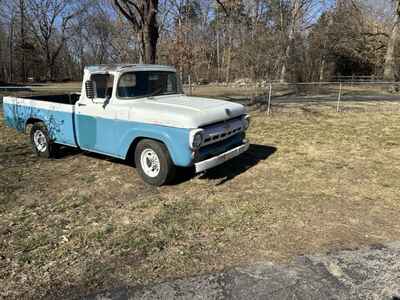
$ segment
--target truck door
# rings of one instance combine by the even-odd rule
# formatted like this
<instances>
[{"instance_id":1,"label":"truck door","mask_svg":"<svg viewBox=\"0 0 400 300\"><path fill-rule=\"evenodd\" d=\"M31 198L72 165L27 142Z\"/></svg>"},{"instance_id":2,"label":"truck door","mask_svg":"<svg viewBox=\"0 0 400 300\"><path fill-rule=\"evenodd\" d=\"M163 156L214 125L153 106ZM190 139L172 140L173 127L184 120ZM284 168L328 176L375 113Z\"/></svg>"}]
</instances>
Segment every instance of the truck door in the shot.
<instances>
[{"instance_id":1,"label":"truck door","mask_svg":"<svg viewBox=\"0 0 400 300\"><path fill-rule=\"evenodd\" d=\"M85 97L77 103L76 119L77 121L77 136L78 142L81 148L86 150L113 155L115 151L114 150L115 139L114 135L117 134L114 127L115 111L112 109L111 100L114 82L114 76L107 73L102 73L98 74L92 74L90 79L93 81L95 90L95 99L89 99Z\"/></svg>"}]
</instances>

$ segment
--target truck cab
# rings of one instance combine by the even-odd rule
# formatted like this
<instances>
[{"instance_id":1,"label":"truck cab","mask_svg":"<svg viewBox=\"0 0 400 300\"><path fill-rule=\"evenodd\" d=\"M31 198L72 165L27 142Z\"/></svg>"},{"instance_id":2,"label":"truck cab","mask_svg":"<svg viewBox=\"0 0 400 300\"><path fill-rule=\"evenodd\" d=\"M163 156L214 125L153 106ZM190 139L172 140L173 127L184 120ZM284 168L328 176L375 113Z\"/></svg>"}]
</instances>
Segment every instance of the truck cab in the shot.
<instances>
[{"instance_id":1,"label":"truck cab","mask_svg":"<svg viewBox=\"0 0 400 300\"><path fill-rule=\"evenodd\" d=\"M249 126L249 117L242 105L228 101L186 96L178 79L176 71L173 67L158 65L98 65L85 68L81 93L68 98L74 101L69 103L60 103L61 96L49 96L25 98L5 98L3 106L9 126L25 128L32 123L31 138L34 150L40 156L53 156L57 145L66 145L110 156L134 161L139 174L148 183L159 186L173 180L176 167L194 167L198 173L218 165L246 151L250 147L244 135Z\"/></svg>"}]
</instances>

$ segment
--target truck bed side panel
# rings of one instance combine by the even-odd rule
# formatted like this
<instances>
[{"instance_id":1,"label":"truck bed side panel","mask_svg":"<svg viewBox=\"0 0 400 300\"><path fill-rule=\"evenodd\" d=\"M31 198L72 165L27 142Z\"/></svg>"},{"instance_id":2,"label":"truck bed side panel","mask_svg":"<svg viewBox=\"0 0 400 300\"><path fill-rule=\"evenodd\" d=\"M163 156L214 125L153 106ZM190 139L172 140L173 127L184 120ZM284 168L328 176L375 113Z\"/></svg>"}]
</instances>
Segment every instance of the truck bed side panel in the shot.
<instances>
[{"instance_id":1,"label":"truck bed side panel","mask_svg":"<svg viewBox=\"0 0 400 300\"><path fill-rule=\"evenodd\" d=\"M74 127L73 120L74 106L70 105L47 102L28 99L5 97L3 103L4 115L7 126L14 128L21 132L25 131L27 123L30 119L36 119L45 123L49 132L50 137L57 143L72 146L76 146L74 135Z\"/></svg>"}]
</instances>

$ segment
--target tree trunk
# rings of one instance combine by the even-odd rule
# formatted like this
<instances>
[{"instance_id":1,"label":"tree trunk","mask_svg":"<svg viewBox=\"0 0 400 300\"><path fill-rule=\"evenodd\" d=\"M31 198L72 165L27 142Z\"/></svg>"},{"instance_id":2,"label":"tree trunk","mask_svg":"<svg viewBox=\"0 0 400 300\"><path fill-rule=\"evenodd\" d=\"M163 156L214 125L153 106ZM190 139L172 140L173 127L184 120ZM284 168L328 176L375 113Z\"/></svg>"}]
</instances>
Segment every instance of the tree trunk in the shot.
<instances>
[{"instance_id":1,"label":"tree trunk","mask_svg":"<svg viewBox=\"0 0 400 300\"><path fill-rule=\"evenodd\" d=\"M233 20L231 19L229 22L228 35L229 33L228 42L227 56L226 77L226 84L229 84L231 77L230 79L231 71L232 53L233 37L232 38L233 32ZM231 15L230 18L232 18L233 17Z\"/></svg>"},{"instance_id":2,"label":"tree trunk","mask_svg":"<svg viewBox=\"0 0 400 300\"><path fill-rule=\"evenodd\" d=\"M150 64L155 64L156 62L156 54L158 39L158 29L154 30L154 29L151 25L147 25L145 29L144 30L144 43L143 45L144 47L143 51L145 55L145 63Z\"/></svg>"},{"instance_id":3,"label":"tree trunk","mask_svg":"<svg viewBox=\"0 0 400 300\"><path fill-rule=\"evenodd\" d=\"M320 82L323 82L324 81L325 73L324 75L325 67L325 59L323 56L321 62L320 66L319 79Z\"/></svg>"},{"instance_id":4,"label":"tree trunk","mask_svg":"<svg viewBox=\"0 0 400 300\"><path fill-rule=\"evenodd\" d=\"M141 31L137 33L137 40L139 41L139 45L137 51L138 49L139 57L139 63L142 64L144 63L145 59L144 50L146 46L145 47L144 39L144 35L143 31Z\"/></svg>"},{"instance_id":5,"label":"tree trunk","mask_svg":"<svg viewBox=\"0 0 400 300\"><path fill-rule=\"evenodd\" d=\"M8 81L11 82L13 81L14 77L13 78L14 72L14 58L13 54L14 46L14 17L13 15L11 22L9 32L9 39L8 43L9 49L9 72Z\"/></svg>"},{"instance_id":6,"label":"tree trunk","mask_svg":"<svg viewBox=\"0 0 400 300\"><path fill-rule=\"evenodd\" d=\"M216 11L216 46L217 70L217 82L220 82L220 71L221 67L220 56L220 37L219 18L219 14L217 9Z\"/></svg>"},{"instance_id":7,"label":"tree trunk","mask_svg":"<svg viewBox=\"0 0 400 300\"><path fill-rule=\"evenodd\" d=\"M26 48L25 25L25 5L24 0L20 0L19 4L20 8L20 24L21 44L21 48L22 46L21 53L21 76L22 82L26 82L26 58L25 51L26 53L25 46Z\"/></svg>"},{"instance_id":8,"label":"tree trunk","mask_svg":"<svg viewBox=\"0 0 400 300\"><path fill-rule=\"evenodd\" d=\"M292 27L290 31L288 39L288 43L285 50L284 60L283 63L280 76L280 82L282 83L286 82L286 77L288 61L289 61L293 42L294 42L294 27L292 24Z\"/></svg>"},{"instance_id":9,"label":"tree trunk","mask_svg":"<svg viewBox=\"0 0 400 300\"><path fill-rule=\"evenodd\" d=\"M217 58L217 82L220 82L220 64L221 66L220 59L220 40L219 29L217 26L217 54L216 52Z\"/></svg>"},{"instance_id":10,"label":"tree trunk","mask_svg":"<svg viewBox=\"0 0 400 300\"><path fill-rule=\"evenodd\" d=\"M231 65L232 48L231 44L230 46L229 44L227 51L227 56L226 65L227 63L226 70L226 78L225 80L227 85L230 81Z\"/></svg>"},{"instance_id":11,"label":"tree trunk","mask_svg":"<svg viewBox=\"0 0 400 300\"><path fill-rule=\"evenodd\" d=\"M384 73L384 79L388 81L395 81L396 79L396 69L395 52L396 44L398 43L400 35L400 17L398 11L399 13L400 5L400 1L397 1L396 8L396 13L395 22L388 44L388 46L385 58Z\"/></svg>"},{"instance_id":12,"label":"tree trunk","mask_svg":"<svg viewBox=\"0 0 400 300\"><path fill-rule=\"evenodd\" d=\"M45 48L46 62L46 81L49 81L53 79L53 70L52 62L49 45L48 46L48 41L47 44Z\"/></svg>"},{"instance_id":13,"label":"tree trunk","mask_svg":"<svg viewBox=\"0 0 400 300\"><path fill-rule=\"evenodd\" d=\"M84 49L83 31L82 29L83 27L83 25L80 21L79 25L78 34L79 40L78 40L79 58L79 63L80 73L82 77L84 73L85 64Z\"/></svg>"},{"instance_id":14,"label":"tree trunk","mask_svg":"<svg viewBox=\"0 0 400 300\"><path fill-rule=\"evenodd\" d=\"M80 74L83 74L84 72L85 64L84 51L84 47L85 46L81 45L79 46L80 66Z\"/></svg>"},{"instance_id":15,"label":"tree trunk","mask_svg":"<svg viewBox=\"0 0 400 300\"><path fill-rule=\"evenodd\" d=\"M286 80L286 63L288 62L284 61L281 69L280 80L281 83L284 83Z\"/></svg>"},{"instance_id":16,"label":"tree trunk","mask_svg":"<svg viewBox=\"0 0 400 300\"><path fill-rule=\"evenodd\" d=\"M286 80L286 75L289 61L292 48L294 41L296 31L297 32L299 24L299 17L301 6L300 0L294 0L294 2L291 14L291 22L289 26L289 31L288 42L285 50L283 63L280 76L280 80L282 83L287 81Z\"/></svg>"},{"instance_id":17,"label":"tree trunk","mask_svg":"<svg viewBox=\"0 0 400 300\"><path fill-rule=\"evenodd\" d=\"M143 27L144 39L144 45L145 63L150 64L156 64L157 45L159 37L159 30L156 16L157 12L158 2L157 0L151 0L149 4L149 9L148 14L146 18L147 19Z\"/></svg>"}]
</instances>

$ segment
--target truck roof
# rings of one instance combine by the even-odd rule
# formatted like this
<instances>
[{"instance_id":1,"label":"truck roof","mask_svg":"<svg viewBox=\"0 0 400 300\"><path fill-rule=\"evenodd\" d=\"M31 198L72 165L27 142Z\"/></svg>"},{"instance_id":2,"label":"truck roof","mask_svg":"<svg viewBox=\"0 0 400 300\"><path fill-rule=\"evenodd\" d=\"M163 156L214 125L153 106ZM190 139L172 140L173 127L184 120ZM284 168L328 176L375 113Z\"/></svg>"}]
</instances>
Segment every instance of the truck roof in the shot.
<instances>
[{"instance_id":1,"label":"truck roof","mask_svg":"<svg viewBox=\"0 0 400 300\"><path fill-rule=\"evenodd\" d=\"M93 65L87 66L84 68L90 72L105 72L110 71L108 72L129 71L167 71L176 72L176 69L174 67L165 65L145 64L105 64L101 65Z\"/></svg>"}]
</instances>

